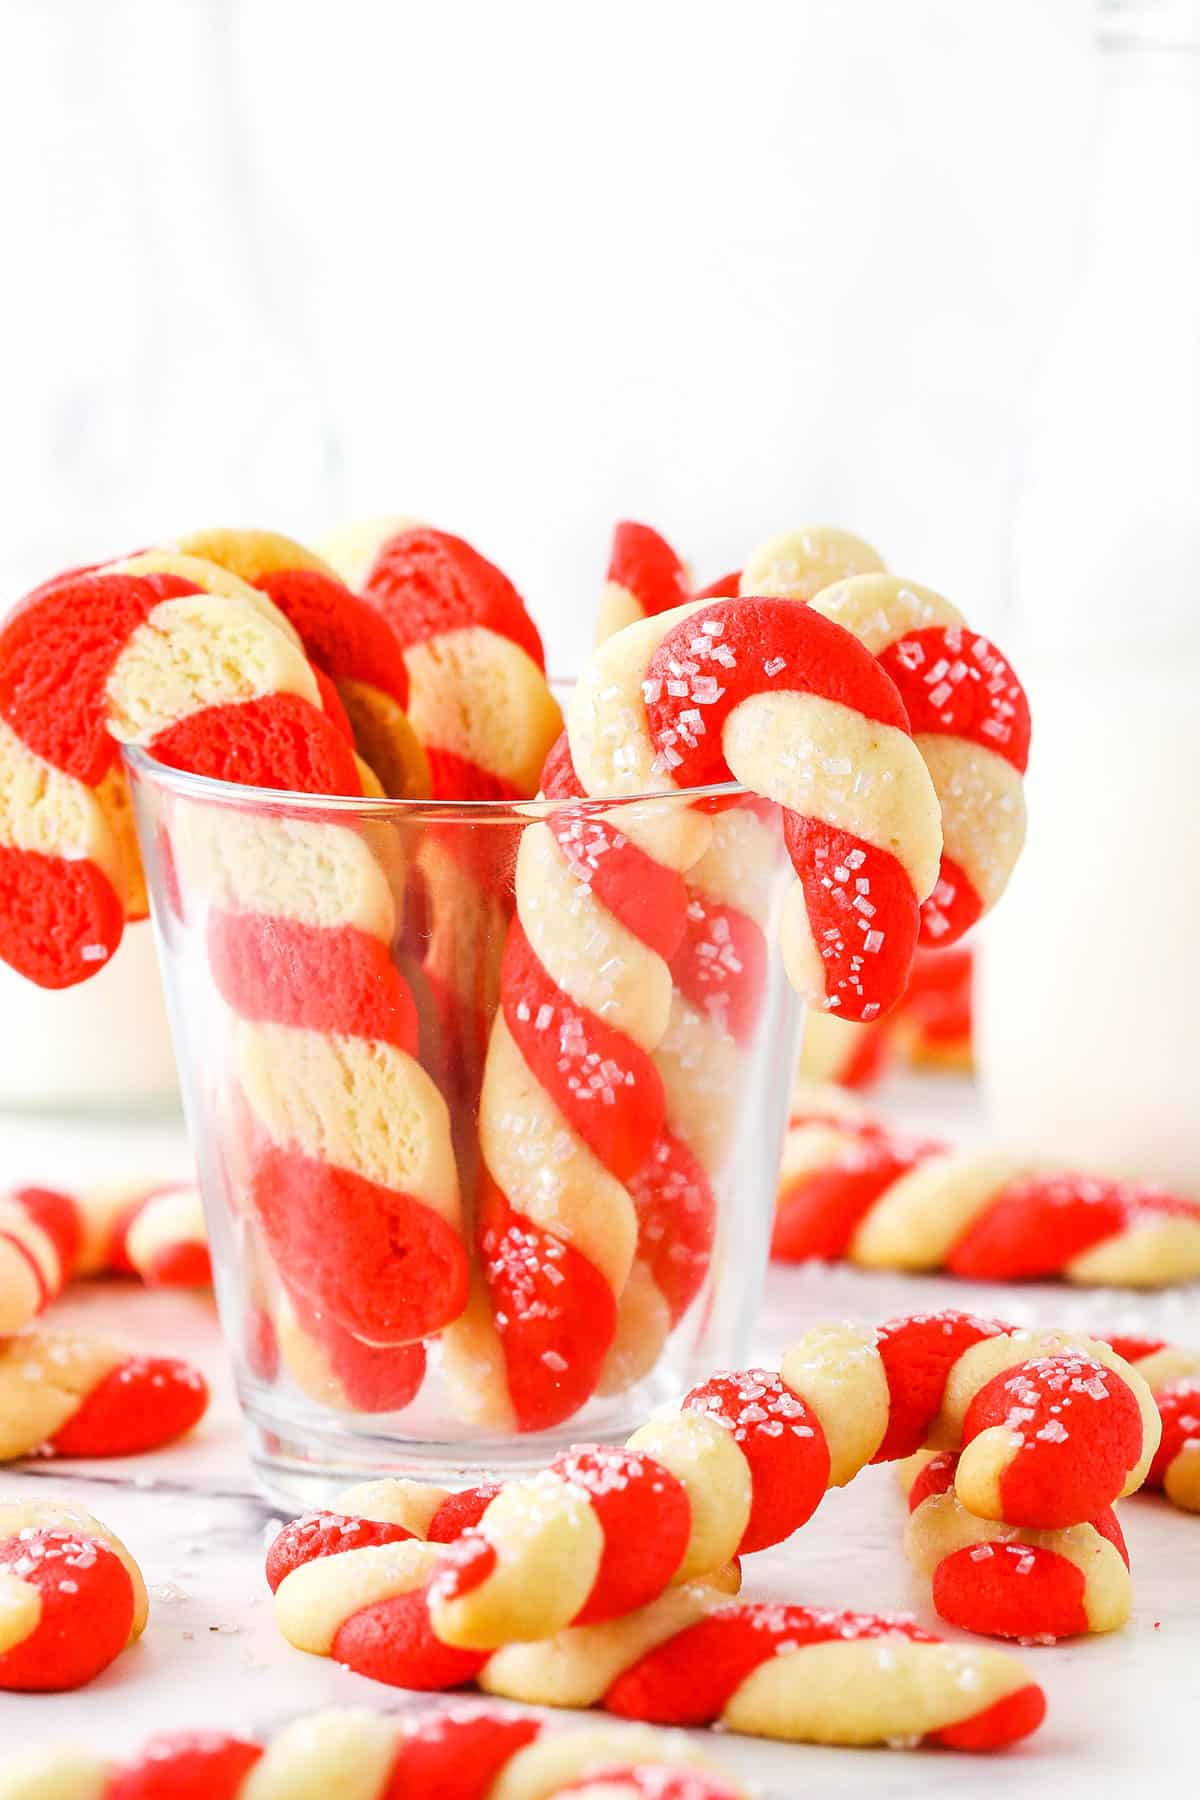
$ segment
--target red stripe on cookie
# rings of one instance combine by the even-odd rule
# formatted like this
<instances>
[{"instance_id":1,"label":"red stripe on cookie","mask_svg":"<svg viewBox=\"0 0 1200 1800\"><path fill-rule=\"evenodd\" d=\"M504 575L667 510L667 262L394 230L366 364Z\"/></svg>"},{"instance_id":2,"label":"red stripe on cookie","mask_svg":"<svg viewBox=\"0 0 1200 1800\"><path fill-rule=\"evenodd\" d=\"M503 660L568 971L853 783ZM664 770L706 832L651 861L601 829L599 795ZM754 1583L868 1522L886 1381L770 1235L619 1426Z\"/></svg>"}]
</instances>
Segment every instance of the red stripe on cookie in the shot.
<instances>
[{"instance_id":1,"label":"red stripe on cookie","mask_svg":"<svg viewBox=\"0 0 1200 1800\"><path fill-rule=\"evenodd\" d=\"M637 599L645 615L656 615L683 604L691 597L688 570L668 542L650 526L625 520L614 529L607 575L609 580L625 588Z\"/></svg>"},{"instance_id":2,"label":"red stripe on cookie","mask_svg":"<svg viewBox=\"0 0 1200 1800\"><path fill-rule=\"evenodd\" d=\"M273 1540L267 1553L265 1571L269 1587L274 1593L287 1575L308 1562L362 1548L412 1540L416 1534L399 1525L331 1512L307 1514L286 1524Z\"/></svg>"},{"instance_id":3,"label":"red stripe on cookie","mask_svg":"<svg viewBox=\"0 0 1200 1800\"><path fill-rule=\"evenodd\" d=\"M1085 1604L1086 1582L1082 1569L1055 1551L1022 1543L982 1542L945 1556L933 1573L932 1596L935 1609L943 1620L964 1630L1002 1638L1060 1638L1087 1634L1089 1627Z\"/></svg>"},{"instance_id":4,"label":"red stripe on cookie","mask_svg":"<svg viewBox=\"0 0 1200 1800\"><path fill-rule=\"evenodd\" d=\"M541 639L516 588L500 570L459 537L428 527L415 527L392 536L381 547L362 589L380 607L403 648L447 632L475 625L483 626L519 645L543 671L545 663Z\"/></svg>"},{"instance_id":5,"label":"red stripe on cookie","mask_svg":"<svg viewBox=\"0 0 1200 1800\"><path fill-rule=\"evenodd\" d=\"M208 919L208 952L213 975L224 1000L243 1018L388 1043L415 1057L419 1026L411 991L392 960L388 946L373 935L347 924L331 929L267 915L213 910Z\"/></svg>"},{"instance_id":6,"label":"red stripe on cookie","mask_svg":"<svg viewBox=\"0 0 1200 1800\"><path fill-rule=\"evenodd\" d=\"M134 1587L123 1563L105 1543L63 1529L34 1529L0 1542L0 1572L10 1573L39 1591L41 1608L38 1624L26 1639L0 1655L0 1689L52 1692L74 1689L93 1679L119 1655L129 1640L135 1609Z\"/></svg>"},{"instance_id":7,"label":"red stripe on cookie","mask_svg":"<svg viewBox=\"0 0 1200 1800\"><path fill-rule=\"evenodd\" d=\"M741 1604L717 1610L646 1654L614 1681L601 1702L606 1710L623 1717L657 1724L697 1727L715 1722L738 1687L757 1667L777 1654L828 1641L901 1635L913 1641L935 1641L917 1627L891 1620L789 1605Z\"/></svg>"},{"instance_id":8,"label":"red stripe on cookie","mask_svg":"<svg viewBox=\"0 0 1200 1800\"><path fill-rule=\"evenodd\" d=\"M128 639L164 599L199 591L192 583L169 576L150 578L120 574L88 575L55 579L32 592L10 615L0 632L0 714L32 751L89 786L95 786L117 757L117 745L107 732L107 683Z\"/></svg>"},{"instance_id":9,"label":"red stripe on cookie","mask_svg":"<svg viewBox=\"0 0 1200 1800\"><path fill-rule=\"evenodd\" d=\"M1024 690L1001 652L987 639L960 625L928 627L913 631L884 648L877 658L895 683L903 699L913 733L953 735L976 743L1007 760L1021 774L1027 769L1030 740L1030 711Z\"/></svg>"},{"instance_id":10,"label":"red stripe on cookie","mask_svg":"<svg viewBox=\"0 0 1200 1800\"><path fill-rule=\"evenodd\" d=\"M465 1248L457 1229L415 1196L383 1186L350 1170L311 1159L298 1150L263 1143L254 1161L249 1197L277 1265L287 1271L288 1283L334 1323L379 1345L400 1345L438 1330L460 1314L467 1298L468 1270Z\"/></svg>"},{"instance_id":11,"label":"red stripe on cookie","mask_svg":"<svg viewBox=\"0 0 1200 1800\"><path fill-rule=\"evenodd\" d=\"M90 861L68 859L0 845L0 958L16 971L42 988L62 989L91 978L119 947L125 924L124 900L98 866Z\"/></svg>"},{"instance_id":12,"label":"red stripe on cookie","mask_svg":"<svg viewBox=\"0 0 1200 1800\"><path fill-rule=\"evenodd\" d=\"M362 796L361 780L352 748L334 722L302 696L283 693L203 708L160 732L149 747L158 761L189 772L250 787L339 796Z\"/></svg>"},{"instance_id":13,"label":"red stripe on cookie","mask_svg":"<svg viewBox=\"0 0 1200 1800\"><path fill-rule=\"evenodd\" d=\"M553 816L549 822L559 848L582 885L637 938L669 963L682 945L686 929L690 893L681 875L641 851L598 814L586 811L572 817ZM542 772L541 793L552 799L585 798L572 761L566 733L562 733L552 748Z\"/></svg>"},{"instance_id":14,"label":"red stripe on cookie","mask_svg":"<svg viewBox=\"0 0 1200 1800\"><path fill-rule=\"evenodd\" d=\"M904 1316L881 1325L876 1336L877 1350L884 1367L890 1395L889 1420L885 1437L872 1461L882 1462L906 1457L922 1446L941 1407L946 1384L952 1366L972 1344L1002 1334L1005 1328L996 1322L953 1310ZM1074 1514L1074 1520L1091 1516L1088 1511Z\"/></svg>"},{"instance_id":15,"label":"red stripe on cookie","mask_svg":"<svg viewBox=\"0 0 1200 1800\"><path fill-rule=\"evenodd\" d=\"M665 1104L662 1081L651 1059L624 1033L614 1030L592 1012L573 1003L555 984L531 948L519 920L514 920L506 940L501 979L502 1006L508 1028L539 1085L548 1092L574 1131L618 1180L626 1183L649 1157L664 1118Z\"/></svg>"},{"instance_id":16,"label":"red stripe on cookie","mask_svg":"<svg viewBox=\"0 0 1200 1800\"><path fill-rule=\"evenodd\" d=\"M1054 1529L1092 1518L1119 1497L1127 1477L1142 1453L1144 1426L1137 1398L1116 1372L1086 1355L1066 1353L1035 1358L999 1374L979 1390L968 1407L963 1424L964 1448L981 1432L995 1426L1007 1427L1018 1441L998 1481L1004 1519L1013 1524Z\"/></svg>"},{"instance_id":17,"label":"red stripe on cookie","mask_svg":"<svg viewBox=\"0 0 1200 1800\"><path fill-rule=\"evenodd\" d=\"M495 1323L505 1356L510 1397L521 1430L537 1430L563 1422L594 1392L616 1329L616 1297L602 1273L580 1252L515 1211L486 1171L481 1179L479 1245Z\"/></svg>"},{"instance_id":18,"label":"red stripe on cookie","mask_svg":"<svg viewBox=\"0 0 1200 1800\"><path fill-rule=\"evenodd\" d=\"M638 1222L637 1256L646 1264L657 1288L666 1300L672 1325L676 1324L701 1289L709 1268L716 1223L716 1198L705 1170L682 1142L665 1128L656 1140L649 1157L628 1183Z\"/></svg>"},{"instance_id":19,"label":"red stripe on cookie","mask_svg":"<svg viewBox=\"0 0 1200 1800\"><path fill-rule=\"evenodd\" d=\"M86 1458L128 1455L156 1448L187 1432L202 1417L208 1402L208 1387L199 1372L180 1360L162 1357L130 1356L101 1380L49 1442L57 1456Z\"/></svg>"},{"instance_id":20,"label":"red stripe on cookie","mask_svg":"<svg viewBox=\"0 0 1200 1800\"><path fill-rule=\"evenodd\" d=\"M145 1745L134 1763L111 1777L104 1789L104 1800L239 1800L244 1793L243 1783L264 1752L258 1745L216 1733L199 1732L158 1735Z\"/></svg>"},{"instance_id":21,"label":"red stripe on cookie","mask_svg":"<svg viewBox=\"0 0 1200 1800\"><path fill-rule=\"evenodd\" d=\"M594 1586L572 1624L583 1625L623 1616L649 1603L665 1590L683 1561L691 1531L691 1507L685 1487L664 1466L645 1455L613 1447L585 1446L558 1455L551 1466L556 1474L587 1492L605 1538Z\"/></svg>"},{"instance_id":22,"label":"red stripe on cookie","mask_svg":"<svg viewBox=\"0 0 1200 1800\"><path fill-rule=\"evenodd\" d=\"M752 1503L747 1525L737 1548L738 1556L785 1541L813 1514L829 1486L830 1458L825 1435L815 1414L776 1374L759 1368L715 1377L688 1393L682 1410L703 1413L728 1426L752 1473Z\"/></svg>"},{"instance_id":23,"label":"red stripe on cookie","mask_svg":"<svg viewBox=\"0 0 1200 1800\"><path fill-rule=\"evenodd\" d=\"M369 684L391 696L402 709L408 707L409 677L399 640L378 609L362 601L344 583L315 569L274 570L257 577L254 584L268 595L297 631L311 660L336 681L351 679Z\"/></svg>"},{"instance_id":24,"label":"red stripe on cookie","mask_svg":"<svg viewBox=\"0 0 1200 1800\"><path fill-rule=\"evenodd\" d=\"M494 1784L512 1757L540 1736L541 1724L530 1717L506 1717L493 1712L461 1712L422 1718L402 1737L388 1783L378 1800L488 1800Z\"/></svg>"}]
</instances>

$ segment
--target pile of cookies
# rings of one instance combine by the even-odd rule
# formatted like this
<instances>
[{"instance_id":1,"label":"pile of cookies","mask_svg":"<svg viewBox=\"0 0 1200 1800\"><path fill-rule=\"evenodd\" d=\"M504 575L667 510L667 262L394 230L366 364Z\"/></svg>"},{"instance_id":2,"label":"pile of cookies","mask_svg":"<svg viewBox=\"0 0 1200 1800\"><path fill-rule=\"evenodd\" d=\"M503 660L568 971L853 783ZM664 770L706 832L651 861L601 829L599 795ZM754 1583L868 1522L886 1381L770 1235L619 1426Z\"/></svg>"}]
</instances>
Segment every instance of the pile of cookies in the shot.
<instances>
[{"instance_id":1,"label":"pile of cookies","mask_svg":"<svg viewBox=\"0 0 1200 1800\"><path fill-rule=\"evenodd\" d=\"M707 590L648 526L618 528L592 656L561 714L536 630L512 582L461 538L401 519L335 533L320 555L270 532L210 531L45 582L0 625L0 958L48 988L87 980L148 908L123 747L221 785L367 802L349 811L200 787L152 848L165 907L200 897L207 974L226 1021L225 1065L216 1073L225 1187L243 1229L246 1359L256 1375L348 1412L403 1413L436 1357L463 1419L501 1432L546 1430L645 1377L709 1289L729 1128L764 1009L773 879L785 856L793 872L777 935L792 986L838 1021L880 1022L908 990L918 950L943 954L999 899L1022 846L1029 707L1006 658L936 592L889 574L872 548L843 531L809 527L772 540ZM617 1447L578 1445L528 1481L459 1493L382 1481L282 1530L266 1567L285 1637L386 1683L429 1691L474 1684L495 1697L804 1741L1000 1748L1038 1727L1044 1694L1009 1652L939 1640L902 1619L737 1600L741 1557L790 1538L823 1499L873 1461L898 1462L910 1500L909 1551L949 1623L984 1635L1040 1638L1114 1629L1129 1614L1129 1571L1112 1505L1148 1479L1195 1505L1194 1362L1157 1346L1025 1331L956 1311L808 1333L771 1369L716 1375ZM820 1095L793 1118L775 1233L776 1254L1014 1278L1030 1274L1149 1284L1200 1270L1200 1213L1180 1201L897 1142L868 1116ZM165 1441L204 1410L199 1377L91 1343L23 1330L73 1275L111 1264L185 1282L206 1272L193 1195L138 1193L104 1210L22 1189L0 1213L0 1407L0 1451L106 1455ZM451 1781L445 1793L723 1796L740 1790L642 1739L543 1738L535 1723L476 1709L421 1726L330 1714L272 1742L166 1740L143 1760L209 1794L289 1795L297 1766L362 1761L364 1796ZM63 1687L91 1678L141 1629L145 1596L130 1557L93 1519L39 1514L0 1522L0 1685ZM0 1795L150 1793L136 1762L123 1772L74 1751L0 1775ZM372 820L370 802L432 799L411 857ZM464 825L477 801L498 802L520 826L516 860Z\"/></svg>"}]
</instances>

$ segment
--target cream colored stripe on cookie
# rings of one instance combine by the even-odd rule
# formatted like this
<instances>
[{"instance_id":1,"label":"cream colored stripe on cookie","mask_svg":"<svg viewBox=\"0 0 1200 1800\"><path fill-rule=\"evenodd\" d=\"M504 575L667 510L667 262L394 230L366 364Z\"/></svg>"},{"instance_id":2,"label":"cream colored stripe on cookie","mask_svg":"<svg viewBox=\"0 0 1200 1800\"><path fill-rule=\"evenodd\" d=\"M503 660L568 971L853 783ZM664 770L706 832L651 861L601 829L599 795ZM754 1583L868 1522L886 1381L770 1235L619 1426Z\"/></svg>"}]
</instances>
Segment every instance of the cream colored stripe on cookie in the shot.
<instances>
[{"instance_id":1,"label":"cream colored stripe on cookie","mask_svg":"<svg viewBox=\"0 0 1200 1800\"><path fill-rule=\"evenodd\" d=\"M389 1790L390 1777L401 1738L398 1722L364 1710L328 1711L298 1720L281 1732L243 1779L239 1800L333 1800L379 1800Z\"/></svg>"},{"instance_id":2,"label":"cream colored stripe on cookie","mask_svg":"<svg viewBox=\"0 0 1200 1800\"><path fill-rule=\"evenodd\" d=\"M615 633L645 617L645 610L637 596L627 587L611 579L606 582L601 594L597 614L594 642L598 646Z\"/></svg>"},{"instance_id":3,"label":"cream colored stripe on cookie","mask_svg":"<svg viewBox=\"0 0 1200 1800\"><path fill-rule=\"evenodd\" d=\"M433 1630L443 1642L459 1648L485 1650L502 1643L537 1638L568 1625L585 1604L597 1577L605 1547L604 1533L586 1492L548 1469L524 1481L506 1484L490 1503L477 1530L496 1551L496 1563L483 1581L455 1599L442 1598L436 1581L429 1597Z\"/></svg>"},{"instance_id":4,"label":"cream colored stripe on cookie","mask_svg":"<svg viewBox=\"0 0 1200 1800\"><path fill-rule=\"evenodd\" d=\"M690 1506L690 1530L687 1549L673 1580L677 1584L704 1577L723 1566L735 1555L749 1519L754 1494L750 1467L728 1426L700 1412L690 1411L648 1422L629 1438L627 1447L659 1461L685 1488Z\"/></svg>"},{"instance_id":5,"label":"cream colored stripe on cookie","mask_svg":"<svg viewBox=\"0 0 1200 1800\"><path fill-rule=\"evenodd\" d=\"M279 1146L294 1146L310 1158L348 1170L382 1186L415 1196L453 1225L460 1220L459 1194L446 1103L420 1064L390 1043L287 1026L238 1020L234 1026L235 1056L241 1088L255 1113Z\"/></svg>"},{"instance_id":6,"label":"cream colored stripe on cookie","mask_svg":"<svg viewBox=\"0 0 1200 1800\"><path fill-rule=\"evenodd\" d=\"M780 534L756 548L746 561L740 579L739 591L744 596L787 597L809 601L835 581L854 575L882 571L885 566L874 548L845 530L826 526L805 526Z\"/></svg>"},{"instance_id":7,"label":"cream colored stripe on cookie","mask_svg":"<svg viewBox=\"0 0 1200 1800\"><path fill-rule=\"evenodd\" d=\"M395 927L396 906L384 873L364 838L348 826L298 819L264 818L248 810L187 804L179 810L173 824L172 843L185 889L192 885L215 904L231 910L282 918L315 927L353 926L388 943Z\"/></svg>"},{"instance_id":8,"label":"cream colored stripe on cookie","mask_svg":"<svg viewBox=\"0 0 1200 1800\"><path fill-rule=\"evenodd\" d=\"M89 1752L71 1747L52 1749L31 1749L4 1760L0 1767L0 1800L104 1800L110 1779L115 1772L113 1765Z\"/></svg>"},{"instance_id":9,"label":"cream colored stripe on cookie","mask_svg":"<svg viewBox=\"0 0 1200 1800\"><path fill-rule=\"evenodd\" d=\"M618 1676L659 1645L696 1622L725 1601L723 1597L697 1585L668 1589L659 1599L635 1613L606 1623L573 1628L541 1642L508 1645L490 1658L477 1678L479 1687L494 1695L533 1704L587 1708L598 1703Z\"/></svg>"},{"instance_id":10,"label":"cream colored stripe on cookie","mask_svg":"<svg viewBox=\"0 0 1200 1800\"><path fill-rule=\"evenodd\" d=\"M357 1485L337 1494L333 1509L343 1515L396 1525L413 1532L419 1538L426 1539L434 1516L451 1495L451 1491L434 1485L401 1478L383 1478Z\"/></svg>"},{"instance_id":11,"label":"cream colored stripe on cookie","mask_svg":"<svg viewBox=\"0 0 1200 1800\"><path fill-rule=\"evenodd\" d=\"M100 573L120 573L143 576L158 574L175 575L191 583L205 594L220 598L237 600L256 611L265 622L274 625L296 646L300 645L299 635L286 617L268 596L233 572L212 561L177 550L153 549L106 566Z\"/></svg>"},{"instance_id":12,"label":"cream colored stripe on cookie","mask_svg":"<svg viewBox=\"0 0 1200 1800\"><path fill-rule=\"evenodd\" d=\"M567 727L576 774L587 795L603 798L662 793L675 785L660 764L659 754L650 736L642 689L645 671L657 647L673 628L708 602L696 602L635 623L598 647L572 692L567 709ZM612 820L640 849L668 867L686 871L703 857L711 838L711 819L683 805L661 801L639 809L621 809Z\"/></svg>"},{"instance_id":13,"label":"cream colored stripe on cookie","mask_svg":"<svg viewBox=\"0 0 1200 1800\"><path fill-rule=\"evenodd\" d=\"M574 1001L646 1050L652 1050L666 1029L671 1003L672 982L668 965L627 929L590 889L564 857L547 825L535 824L523 830L517 861L517 889L520 901L520 922L535 953L554 983ZM546 1028L557 1036L562 1022L551 1020Z\"/></svg>"},{"instance_id":14,"label":"cream colored stripe on cookie","mask_svg":"<svg viewBox=\"0 0 1200 1800\"><path fill-rule=\"evenodd\" d=\"M783 1382L809 1406L819 1421L830 1452L830 1487L843 1486L870 1462L885 1438L891 1403L885 1368L877 1350L873 1331L847 1324L830 1324L812 1329L784 1354L780 1371Z\"/></svg>"},{"instance_id":15,"label":"cream colored stripe on cookie","mask_svg":"<svg viewBox=\"0 0 1200 1800\"><path fill-rule=\"evenodd\" d=\"M824 1642L777 1654L753 1670L741 1683L724 1709L721 1720L730 1730L776 1738L829 1744L858 1745L915 1739L957 1723L987 1709L1029 1682L1019 1662L1001 1651L939 1643L917 1643L901 1636Z\"/></svg>"},{"instance_id":16,"label":"cream colored stripe on cookie","mask_svg":"<svg viewBox=\"0 0 1200 1800\"><path fill-rule=\"evenodd\" d=\"M126 1359L126 1353L103 1340L79 1334L40 1333L17 1336L0 1345L0 1461L26 1454L30 1447L53 1437L78 1410L81 1399Z\"/></svg>"},{"instance_id":17,"label":"cream colored stripe on cookie","mask_svg":"<svg viewBox=\"0 0 1200 1800\"><path fill-rule=\"evenodd\" d=\"M410 678L409 720L426 749L449 751L511 784L522 796L535 793L546 756L562 728L562 715L543 674L526 650L509 638L478 624L439 633L405 648L404 655Z\"/></svg>"},{"instance_id":18,"label":"cream colored stripe on cookie","mask_svg":"<svg viewBox=\"0 0 1200 1800\"><path fill-rule=\"evenodd\" d=\"M750 1061L731 1034L717 1029L706 1014L696 1011L677 990L673 995L668 1026L652 1058L664 1084L668 1126L710 1174L720 1168L731 1150L736 1118Z\"/></svg>"},{"instance_id":19,"label":"cream colored stripe on cookie","mask_svg":"<svg viewBox=\"0 0 1200 1800\"><path fill-rule=\"evenodd\" d=\"M963 868L987 910L1001 896L1024 841L1026 830L1026 805L1021 774L1005 758L967 739L938 734L918 733L914 741L926 764L940 800L946 854Z\"/></svg>"},{"instance_id":20,"label":"cream colored stripe on cookie","mask_svg":"<svg viewBox=\"0 0 1200 1800\"><path fill-rule=\"evenodd\" d=\"M964 1150L930 1157L897 1178L872 1205L855 1230L847 1250L847 1258L863 1267L926 1270L943 1267L952 1248L1005 1186L1035 1172L1032 1166L1007 1153Z\"/></svg>"},{"instance_id":21,"label":"cream colored stripe on cookie","mask_svg":"<svg viewBox=\"0 0 1200 1800\"><path fill-rule=\"evenodd\" d=\"M813 595L812 608L850 632L878 657L889 645L917 631L935 627L963 626L966 622L959 610L943 597L925 586L884 573L864 573L836 582Z\"/></svg>"},{"instance_id":22,"label":"cream colored stripe on cookie","mask_svg":"<svg viewBox=\"0 0 1200 1800\"><path fill-rule=\"evenodd\" d=\"M131 633L113 667L107 683L107 726L120 742L150 743L169 727L206 708L281 694L297 695L319 708L321 699L313 673L295 638L246 599L205 594L191 594L163 602Z\"/></svg>"},{"instance_id":23,"label":"cream colored stripe on cookie","mask_svg":"<svg viewBox=\"0 0 1200 1800\"><path fill-rule=\"evenodd\" d=\"M709 1760L681 1735L648 1728L597 1727L585 1730L543 1735L520 1750L508 1761L487 1790L487 1800L553 1800L563 1788L601 1769L668 1766L712 1770ZM619 1783L611 1788L611 1794L645 1800L646 1790ZM586 1800L608 1800L610 1784L588 1786ZM722 1770L722 1779L735 1793L743 1790Z\"/></svg>"},{"instance_id":24,"label":"cream colored stripe on cookie","mask_svg":"<svg viewBox=\"0 0 1200 1800\"><path fill-rule=\"evenodd\" d=\"M814 694L782 690L747 695L726 717L722 741L729 768L747 786L802 815L818 819L894 856L906 871L920 900L933 891L943 846L936 795L918 745L900 729L868 718L853 708Z\"/></svg>"},{"instance_id":25,"label":"cream colored stripe on cookie","mask_svg":"<svg viewBox=\"0 0 1200 1800\"><path fill-rule=\"evenodd\" d=\"M601 1271L617 1295L630 1274L636 1241L636 1218L625 1189L570 1127L546 1091L534 1077L511 1036L502 1015L497 1015L492 1032L479 1112L480 1144L489 1170L516 1212L523 1214L540 1227L566 1240Z\"/></svg>"},{"instance_id":26,"label":"cream colored stripe on cookie","mask_svg":"<svg viewBox=\"0 0 1200 1800\"><path fill-rule=\"evenodd\" d=\"M148 1269L157 1255L168 1248L187 1244L206 1245L207 1237L203 1208L198 1189L189 1185L154 1196L142 1207L126 1233L126 1252L133 1267L143 1274Z\"/></svg>"},{"instance_id":27,"label":"cream colored stripe on cookie","mask_svg":"<svg viewBox=\"0 0 1200 1800\"><path fill-rule=\"evenodd\" d=\"M42 1615L42 1603L40 1589L8 1570L0 1570L0 1654L4 1654L26 1641L39 1626Z\"/></svg>"},{"instance_id":28,"label":"cream colored stripe on cookie","mask_svg":"<svg viewBox=\"0 0 1200 1800\"><path fill-rule=\"evenodd\" d=\"M0 845L47 856L94 862L122 899L126 890L125 870L119 840L96 791L48 763L26 746L4 720L0 719Z\"/></svg>"},{"instance_id":29,"label":"cream colored stripe on cookie","mask_svg":"<svg viewBox=\"0 0 1200 1800\"><path fill-rule=\"evenodd\" d=\"M1153 1289L1181 1284L1200 1277L1200 1220L1177 1216L1147 1214L1143 1219L1071 1260L1063 1269L1066 1280L1082 1286L1109 1286Z\"/></svg>"},{"instance_id":30,"label":"cream colored stripe on cookie","mask_svg":"<svg viewBox=\"0 0 1200 1800\"><path fill-rule=\"evenodd\" d=\"M275 1615L280 1631L293 1646L314 1654L329 1655L340 1626L355 1613L381 1601L413 1592L427 1583L444 1548L412 1539L396 1543L368 1546L305 1562L286 1574L275 1592Z\"/></svg>"}]
</instances>

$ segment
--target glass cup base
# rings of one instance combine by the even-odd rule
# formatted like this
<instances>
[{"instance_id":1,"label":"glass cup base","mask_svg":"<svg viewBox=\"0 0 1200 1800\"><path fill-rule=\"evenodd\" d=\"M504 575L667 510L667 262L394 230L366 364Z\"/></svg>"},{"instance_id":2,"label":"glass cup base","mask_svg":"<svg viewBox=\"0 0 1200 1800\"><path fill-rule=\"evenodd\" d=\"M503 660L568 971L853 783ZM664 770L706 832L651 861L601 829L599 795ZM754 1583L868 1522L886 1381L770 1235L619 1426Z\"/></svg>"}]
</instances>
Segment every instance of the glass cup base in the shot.
<instances>
[{"instance_id":1,"label":"glass cup base","mask_svg":"<svg viewBox=\"0 0 1200 1800\"><path fill-rule=\"evenodd\" d=\"M543 1469L561 1452L581 1442L620 1444L654 1412L676 1410L687 1389L676 1380L651 1378L638 1385L639 1409L631 1414L629 1394L590 1404L584 1414L556 1429L522 1436L465 1434L459 1442L401 1436L386 1414L370 1429L362 1415L349 1415L345 1424L335 1423L326 1413L318 1427L309 1410L298 1407L294 1418L279 1406L279 1396L242 1391L241 1398L249 1454L259 1488L271 1504L293 1511L332 1508L344 1490L363 1482L385 1478L402 1479L454 1489L518 1479Z\"/></svg>"}]
</instances>

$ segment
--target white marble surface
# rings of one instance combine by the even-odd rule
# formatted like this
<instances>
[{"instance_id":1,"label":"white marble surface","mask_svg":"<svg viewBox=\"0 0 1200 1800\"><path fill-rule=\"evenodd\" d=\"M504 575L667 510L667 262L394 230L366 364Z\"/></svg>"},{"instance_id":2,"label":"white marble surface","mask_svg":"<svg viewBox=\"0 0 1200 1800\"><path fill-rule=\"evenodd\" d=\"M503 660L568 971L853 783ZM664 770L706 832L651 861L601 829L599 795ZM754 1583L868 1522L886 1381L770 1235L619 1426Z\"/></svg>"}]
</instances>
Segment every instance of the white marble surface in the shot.
<instances>
[{"instance_id":1,"label":"white marble surface","mask_svg":"<svg viewBox=\"0 0 1200 1800\"><path fill-rule=\"evenodd\" d=\"M214 1384L213 1408L190 1441L159 1454L106 1464L37 1464L7 1471L3 1490L75 1498L101 1515L135 1550L152 1592L151 1620L145 1638L87 1689L67 1696L0 1696L0 1748L71 1737L121 1754L153 1731L187 1725L266 1732L302 1710L351 1703L392 1711L419 1702L289 1648L275 1631L262 1571L263 1546L277 1514L255 1494L211 1305L205 1299L108 1286L74 1291L57 1309L58 1319L116 1330L141 1347L160 1347L195 1359ZM1032 1742L1003 1757L975 1759L945 1753L853 1752L763 1744L726 1736L709 1746L771 1800L807 1793L990 1796L1022 1783L1059 1800L1144 1791L1163 1797L1196 1792L1191 1717L1200 1678L1200 1523L1149 1497L1127 1503L1123 1517L1135 1567L1137 1606L1132 1626L1113 1638L1021 1651L1049 1694L1049 1720ZM791 1546L750 1561L747 1596L916 1612L923 1624L938 1625L900 1554L903 1506L889 1470L869 1470L845 1492L833 1494ZM927 1305L964 1303L964 1289L949 1282L824 1270L772 1271L756 1351L763 1360L778 1353L791 1333L821 1316L877 1318ZM169 1126L95 1127L0 1121L0 1154L6 1177L68 1180L96 1164L176 1168L187 1162L182 1137ZM1049 1286L1019 1290L971 1288L970 1305L1010 1317L1135 1326L1200 1340L1200 1295L1178 1294L1142 1300L1073 1294ZM977 1127L971 1094L955 1084L907 1082L892 1088L893 1111L926 1129L951 1126L961 1136Z\"/></svg>"}]
</instances>

